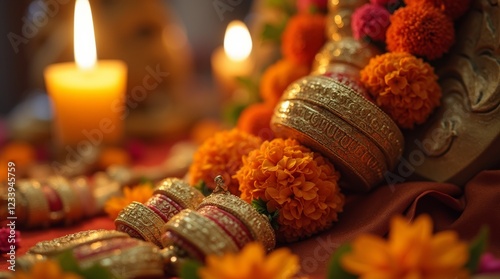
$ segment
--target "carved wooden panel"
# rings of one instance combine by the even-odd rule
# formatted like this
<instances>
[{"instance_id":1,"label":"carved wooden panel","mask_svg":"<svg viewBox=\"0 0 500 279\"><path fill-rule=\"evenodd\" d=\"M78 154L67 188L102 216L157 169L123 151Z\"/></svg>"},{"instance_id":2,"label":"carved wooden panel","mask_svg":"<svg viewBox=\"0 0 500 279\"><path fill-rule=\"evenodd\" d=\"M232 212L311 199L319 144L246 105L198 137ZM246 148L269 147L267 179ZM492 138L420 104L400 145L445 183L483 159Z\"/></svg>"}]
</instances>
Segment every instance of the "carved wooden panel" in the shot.
<instances>
[{"instance_id":1,"label":"carved wooden panel","mask_svg":"<svg viewBox=\"0 0 500 279\"><path fill-rule=\"evenodd\" d=\"M437 181L447 181L462 185L481 170L496 167L500 162L500 9L498 0L475 0L471 9L460 21L456 26L457 43L436 68L440 78L440 83L443 89L442 105L423 126L417 128L412 132L407 132L405 154L403 159L394 173L399 179L414 178L422 178Z\"/></svg>"}]
</instances>

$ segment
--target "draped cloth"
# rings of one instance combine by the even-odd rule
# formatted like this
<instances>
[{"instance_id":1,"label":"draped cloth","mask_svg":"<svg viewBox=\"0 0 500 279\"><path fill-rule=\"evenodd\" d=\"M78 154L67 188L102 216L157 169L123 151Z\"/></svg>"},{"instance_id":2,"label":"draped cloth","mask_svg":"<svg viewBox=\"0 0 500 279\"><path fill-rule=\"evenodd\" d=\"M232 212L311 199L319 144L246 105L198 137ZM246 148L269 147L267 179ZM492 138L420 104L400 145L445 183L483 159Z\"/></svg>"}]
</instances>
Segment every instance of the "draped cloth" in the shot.
<instances>
[{"instance_id":1,"label":"draped cloth","mask_svg":"<svg viewBox=\"0 0 500 279\"><path fill-rule=\"evenodd\" d=\"M301 258L302 274L317 278L324 278L328 261L335 249L343 243L352 239L361 233L373 233L383 236L387 235L389 222L392 216L400 214L412 219L423 213L429 214L433 218L435 231L450 230L456 230L462 239L469 240L473 238L484 224L490 227L490 239L488 249L499 257L500 253L500 170L493 171L483 171L467 183L463 189L452 184L431 182L408 182L392 186L388 185L378 187L366 195L347 195L344 210L339 216L339 220L332 229L305 240L286 245ZM96 229L114 229L113 221L108 218L103 216L83 221L70 227L63 227L32 231L22 231L22 246L17 252L17 256L24 254L30 247L39 241L47 240L83 230ZM0 263L0 271L6 271L8 265L4 258Z\"/></svg>"}]
</instances>

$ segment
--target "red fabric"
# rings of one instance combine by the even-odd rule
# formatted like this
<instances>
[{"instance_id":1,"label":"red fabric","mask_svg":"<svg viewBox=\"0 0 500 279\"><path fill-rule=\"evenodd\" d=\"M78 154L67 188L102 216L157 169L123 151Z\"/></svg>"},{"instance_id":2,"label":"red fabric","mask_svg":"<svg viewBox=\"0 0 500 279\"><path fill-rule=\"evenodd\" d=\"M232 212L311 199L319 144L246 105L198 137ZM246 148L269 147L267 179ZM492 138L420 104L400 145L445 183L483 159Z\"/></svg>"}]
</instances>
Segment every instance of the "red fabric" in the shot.
<instances>
[{"instance_id":1,"label":"red fabric","mask_svg":"<svg viewBox=\"0 0 500 279\"><path fill-rule=\"evenodd\" d=\"M339 222L331 230L306 240L288 245L293 251L301 257L302 272L316 278L323 278L326 271L326 264L335 248L359 234L368 232L383 235L387 234L389 221L392 215L402 214L412 219L419 214L424 213L431 215L435 223L436 230L443 230L452 229L458 231L462 239L470 239L474 237L482 225L488 225L490 229L490 242L489 250L498 256L500 255L500 170L493 171L483 171L470 181L463 189L451 184L428 182L410 182L397 185L393 187L387 186L379 187L367 195L348 196L344 211L340 216ZM18 256L23 254L33 245L39 241L51 239L71 233L84 230L101 228L106 229L114 229L112 221L106 217L97 217L66 228L56 228L40 231L22 231L22 248L16 252ZM8 265L2 259L0 271L5 271Z\"/></svg>"}]
</instances>

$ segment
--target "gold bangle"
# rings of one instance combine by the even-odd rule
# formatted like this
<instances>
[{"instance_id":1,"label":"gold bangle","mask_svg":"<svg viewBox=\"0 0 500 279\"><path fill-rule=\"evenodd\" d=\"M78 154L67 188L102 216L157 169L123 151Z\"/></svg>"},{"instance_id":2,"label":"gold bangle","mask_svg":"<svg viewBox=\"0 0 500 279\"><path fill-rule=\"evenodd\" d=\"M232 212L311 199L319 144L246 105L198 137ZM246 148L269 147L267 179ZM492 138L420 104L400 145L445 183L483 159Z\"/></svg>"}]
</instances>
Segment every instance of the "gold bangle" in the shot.
<instances>
[{"instance_id":1,"label":"gold bangle","mask_svg":"<svg viewBox=\"0 0 500 279\"><path fill-rule=\"evenodd\" d=\"M162 194L171 199L180 205L184 209L195 209L198 204L202 201L204 197L203 194L183 180L175 178L167 178L160 182L153 193L158 194Z\"/></svg>"},{"instance_id":2,"label":"gold bangle","mask_svg":"<svg viewBox=\"0 0 500 279\"><path fill-rule=\"evenodd\" d=\"M61 176L55 176L47 179L47 183L49 187L56 191L60 198L62 203L65 216L65 223L68 225L73 223L79 220L83 217L84 213L83 206L77 195L71 187L68 180Z\"/></svg>"},{"instance_id":3,"label":"gold bangle","mask_svg":"<svg viewBox=\"0 0 500 279\"><path fill-rule=\"evenodd\" d=\"M130 237L127 234L113 230L89 230L72 234L46 241L39 242L28 250L28 254L35 254L47 256L53 256L61 253L68 250L85 244L107 239L116 238L126 238Z\"/></svg>"},{"instance_id":4,"label":"gold bangle","mask_svg":"<svg viewBox=\"0 0 500 279\"><path fill-rule=\"evenodd\" d=\"M158 246L162 246L160 241L162 233L162 228L165 223L153 210L139 202L133 202L130 204L121 211L115 221L115 225L119 231L123 230L125 225L131 228L141 235L144 240L151 242Z\"/></svg>"},{"instance_id":5,"label":"gold bangle","mask_svg":"<svg viewBox=\"0 0 500 279\"><path fill-rule=\"evenodd\" d=\"M228 252L235 253L239 251L239 250L236 244L216 223L197 212L190 209L185 209L174 217L166 224L164 228L166 232L171 232L179 236L200 251L204 256L212 254L221 255ZM175 241L167 236L169 234L165 234L162 238L163 247L167 247L172 245L176 245Z\"/></svg>"},{"instance_id":6,"label":"gold bangle","mask_svg":"<svg viewBox=\"0 0 500 279\"><path fill-rule=\"evenodd\" d=\"M31 228L41 226L48 227L50 218L50 210L48 202L43 192L42 187L38 181L32 180L20 180L18 183L18 189L22 196L26 199L27 203L27 210L28 208L26 227Z\"/></svg>"},{"instance_id":7,"label":"gold bangle","mask_svg":"<svg viewBox=\"0 0 500 279\"><path fill-rule=\"evenodd\" d=\"M74 250L74 254L79 262L80 266L84 268L89 267L98 263L109 270L114 274L122 278L140 278L161 277L164 275L163 266L163 259L158 248L155 245L132 238L124 239L112 239L104 240L99 242L80 246Z\"/></svg>"},{"instance_id":8,"label":"gold bangle","mask_svg":"<svg viewBox=\"0 0 500 279\"><path fill-rule=\"evenodd\" d=\"M386 162L382 153L372 142L354 128L328 111L317 106L298 100L282 101L277 107L273 116L271 123L273 129L278 136L293 137L308 146L321 152L331 160L342 173L342 179L348 184L343 186L359 191L366 191L375 185L383 179L383 175L387 170Z\"/></svg>"},{"instance_id":9,"label":"gold bangle","mask_svg":"<svg viewBox=\"0 0 500 279\"><path fill-rule=\"evenodd\" d=\"M210 219L225 231L228 236L236 243L239 249L242 249L244 246L252 241L252 235L250 231L243 222L230 213L219 208L215 206L204 206L196 211L205 217Z\"/></svg>"},{"instance_id":10,"label":"gold bangle","mask_svg":"<svg viewBox=\"0 0 500 279\"><path fill-rule=\"evenodd\" d=\"M268 252L274 249L276 242L276 238L275 233L267 217L260 214L248 203L234 195L221 193L222 194L213 194L205 198L198 208L199 210L205 206L214 206L231 214L243 223L244 223L251 233L254 240L261 242Z\"/></svg>"},{"instance_id":11,"label":"gold bangle","mask_svg":"<svg viewBox=\"0 0 500 279\"><path fill-rule=\"evenodd\" d=\"M404 139L402 133L394 121L378 107L350 87L324 76L309 76L296 82L283 93L283 100L303 100L309 102L326 109L339 117L360 131L367 137L371 139L380 149L384 153L389 169L393 169L402 153L404 146Z\"/></svg>"},{"instance_id":12,"label":"gold bangle","mask_svg":"<svg viewBox=\"0 0 500 279\"><path fill-rule=\"evenodd\" d=\"M313 74L323 74L329 71L330 68L334 65L351 65L358 69L358 73L354 75L359 77L359 71L366 66L371 58L381 53L377 48L370 44L365 44L349 36L345 37L340 37L338 33L332 36L338 36L336 40L331 40L327 42L315 57L313 64Z\"/></svg>"}]
</instances>

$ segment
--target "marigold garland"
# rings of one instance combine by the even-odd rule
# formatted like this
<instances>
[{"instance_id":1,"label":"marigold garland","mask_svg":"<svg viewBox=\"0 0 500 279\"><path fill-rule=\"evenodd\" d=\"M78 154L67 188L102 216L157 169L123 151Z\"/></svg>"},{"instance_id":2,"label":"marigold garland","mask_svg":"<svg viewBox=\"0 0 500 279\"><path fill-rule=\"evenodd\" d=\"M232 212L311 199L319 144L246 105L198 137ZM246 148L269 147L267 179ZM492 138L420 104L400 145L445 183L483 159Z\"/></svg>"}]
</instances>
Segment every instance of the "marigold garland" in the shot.
<instances>
[{"instance_id":1,"label":"marigold garland","mask_svg":"<svg viewBox=\"0 0 500 279\"><path fill-rule=\"evenodd\" d=\"M299 271L299 257L291 253L289 249L285 248L281 248L274 251L267 256L262 243L248 243L238 254L233 254L229 253L222 256L213 255L209 255L206 261L206 265L198 270L201 279L231 279L235 278L242 279L252 279L256 278L263 279L286 279L291 278Z\"/></svg>"},{"instance_id":2,"label":"marigold garland","mask_svg":"<svg viewBox=\"0 0 500 279\"><path fill-rule=\"evenodd\" d=\"M435 108L440 104L441 90L437 82L437 77L432 66L422 60L407 53L386 53L371 59L369 63L361 72L361 80L379 107L387 113L401 128L413 128L415 124L420 124L424 122Z\"/></svg>"},{"instance_id":3,"label":"marigold garland","mask_svg":"<svg viewBox=\"0 0 500 279\"><path fill-rule=\"evenodd\" d=\"M351 25L353 33L354 38L358 40L367 37L375 41L384 42L386 37L386 31L390 23L390 15L389 11L382 6L375 4L368 3L355 10L355 11L352 15L352 21Z\"/></svg>"},{"instance_id":4,"label":"marigold garland","mask_svg":"<svg viewBox=\"0 0 500 279\"><path fill-rule=\"evenodd\" d=\"M303 64L309 66L311 65L317 52L322 48L326 40L325 35L325 17L320 14L308 14L302 13L294 16L289 20L285 29L282 35L282 42L281 46L284 57L298 64Z\"/></svg>"},{"instance_id":5,"label":"marigold garland","mask_svg":"<svg viewBox=\"0 0 500 279\"><path fill-rule=\"evenodd\" d=\"M267 68L262 77L260 84L260 94L263 100L273 106L277 104L286 88L294 81L306 75L310 72L310 67L305 65L296 63L286 59L282 59Z\"/></svg>"},{"instance_id":6,"label":"marigold garland","mask_svg":"<svg viewBox=\"0 0 500 279\"><path fill-rule=\"evenodd\" d=\"M123 189L123 196L112 197L105 203L104 210L111 219L116 219L120 211L134 201L144 203L153 195L153 189L151 184L145 183L146 184L141 184L134 187L128 187L128 186Z\"/></svg>"},{"instance_id":7,"label":"marigold garland","mask_svg":"<svg viewBox=\"0 0 500 279\"><path fill-rule=\"evenodd\" d=\"M415 5L429 5L437 8L441 10L450 17L455 20L459 18L469 10L472 0L406 0L404 1L408 6Z\"/></svg>"},{"instance_id":8,"label":"marigold garland","mask_svg":"<svg viewBox=\"0 0 500 279\"><path fill-rule=\"evenodd\" d=\"M320 154L312 151L308 148L299 144L296 140L277 138L271 141L266 141L257 149L251 152L243 158L243 165L235 176L240 184L241 198L249 202L260 199L266 203L268 212L272 213L278 210L279 214L278 221L279 226L278 235L281 239L289 242L310 236L331 227L333 222L337 221L338 213L342 211L344 200L337 183L340 175L329 161Z\"/></svg>"},{"instance_id":9,"label":"marigold garland","mask_svg":"<svg viewBox=\"0 0 500 279\"><path fill-rule=\"evenodd\" d=\"M258 103L249 106L240 114L237 125L237 128L245 132L258 136L264 140L270 140L275 137L273 132L270 127L270 122L274 112L274 106L266 103Z\"/></svg>"},{"instance_id":10,"label":"marigold garland","mask_svg":"<svg viewBox=\"0 0 500 279\"><path fill-rule=\"evenodd\" d=\"M259 147L262 141L259 137L250 134L236 129L228 130L217 133L212 137L208 139L199 147L194 156L194 158L189 170L189 177L191 185L195 185L202 181L206 184L208 188L213 190L216 186L213 180L218 175L222 175L230 192L239 196L238 181L232 176L242 167L242 156L246 155L251 151Z\"/></svg>"},{"instance_id":11,"label":"marigold garland","mask_svg":"<svg viewBox=\"0 0 500 279\"><path fill-rule=\"evenodd\" d=\"M467 244L459 240L456 231L445 231L432 235L432 221L428 215L421 215L410 225L406 219L398 216L392 220L388 241L376 235L360 235L352 243L352 251L342 257L341 264L347 271L362 278L383 278L387 279L418 278L453 279L468 278L468 273L464 267L469 257Z\"/></svg>"},{"instance_id":12,"label":"marigold garland","mask_svg":"<svg viewBox=\"0 0 500 279\"><path fill-rule=\"evenodd\" d=\"M453 21L439 10L431 6L417 5L412 5L397 10L390 18L391 22L386 34L386 41L388 50L392 52L406 52L432 60L439 58L450 49L453 44L455 39Z\"/></svg>"}]
</instances>

